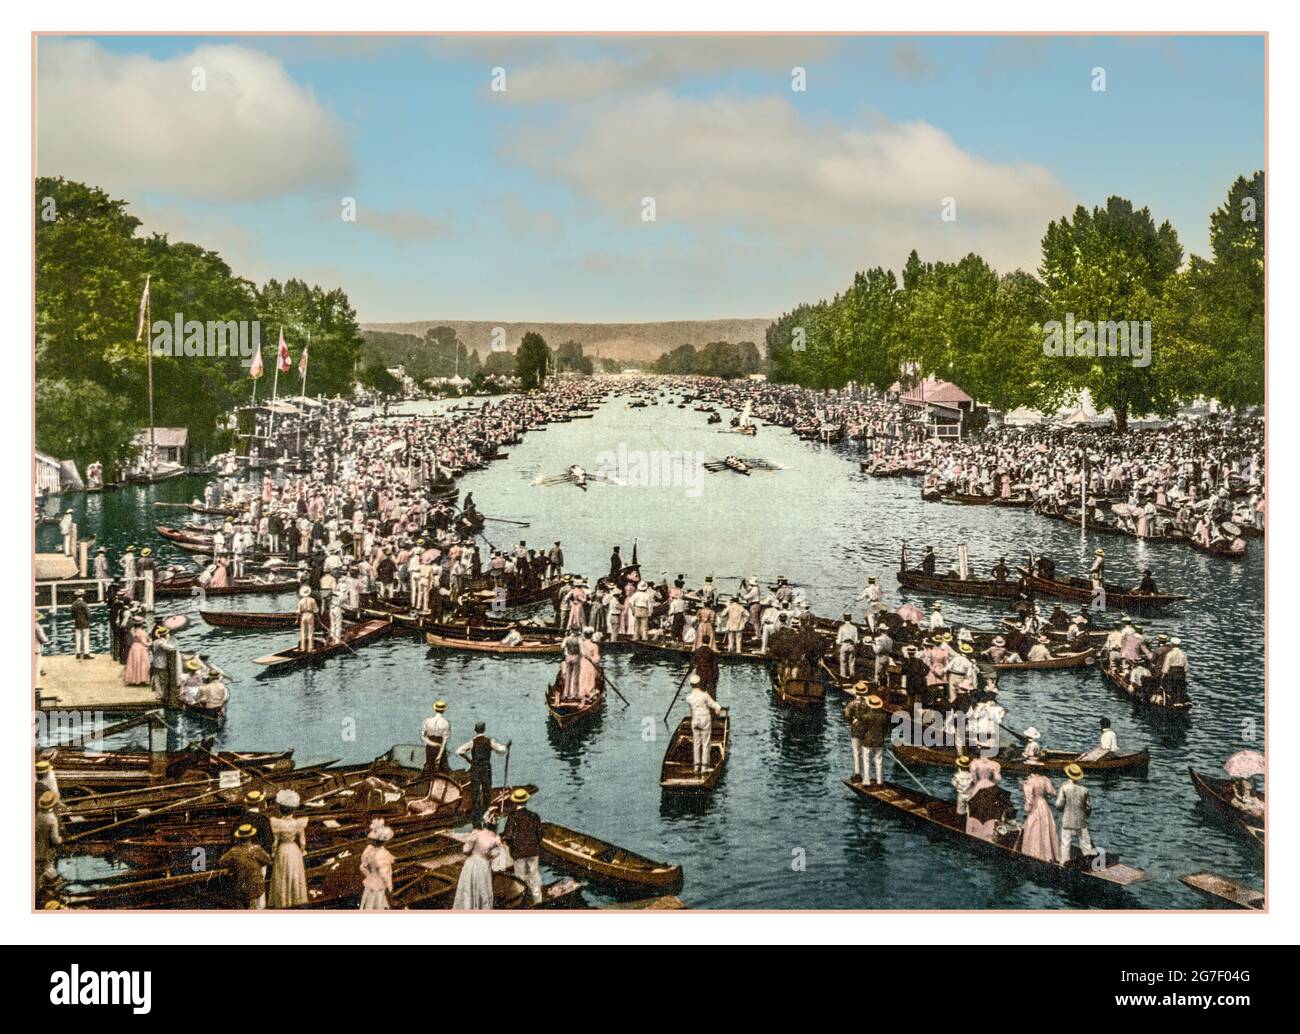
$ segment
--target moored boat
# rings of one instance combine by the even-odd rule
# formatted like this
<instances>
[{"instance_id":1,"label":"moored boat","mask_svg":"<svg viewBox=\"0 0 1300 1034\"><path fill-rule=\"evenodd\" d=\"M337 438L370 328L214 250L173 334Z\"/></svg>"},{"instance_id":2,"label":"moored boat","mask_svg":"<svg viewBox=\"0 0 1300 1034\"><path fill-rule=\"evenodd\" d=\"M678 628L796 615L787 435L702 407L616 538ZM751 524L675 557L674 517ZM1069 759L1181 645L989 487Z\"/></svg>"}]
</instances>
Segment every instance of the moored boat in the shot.
<instances>
[{"instance_id":1,"label":"moored boat","mask_svg":"<svg viewBox=\"0 0 1300 1034\"><path fill-rule=\"evenodd\" d=\"M1149 768L1150 756L1147 750L1122 754L1111 754L1092 760L1085 760L1086 754L1060 750L1044 750L1039 754L1037 762L1028 762L1013 749L1005 748L992 758L997 761L1004 773L1061 772L1067 765L1076 764L1087 774L1104 774L1117 773L1142 774ZM891 748L903 762L953 769L958 751L952 747L914 746L910 744L894 743Z\"/></svg>"},{"instance_id":2,"label":"moored boat","mask_svg":"<svg viewBox=\"0 0 1300 1034\"><path fill-rule=\"evenodd\" d=\"M655 861L636 853L552 822L542 822L542 858L551 866L580 874L592 880L620 890L639 890L648 889L671 890L680 887L683 881L683 873L680 866Z\"/></svg>"},{"instance_id":3,"label":"moored boat","mask_svg":"<svg viewBox=\"0 0 1300 1034\"><path fill-rule=\"evenodd\" d=\"M1234 804L1234 794L1231 780L1203 775L1189 766L1188 773L1199 797L1210 810L1228 825L1257 847L1263 848L1265 844L1265 817L1251 815ZM1266 795L1260 792L1259 799L1264 800Z\"/></svg>"},{"instance_id":4,"label":"moored boat","mask_svg":"<svg viewBox=\"0 0 1300 1034\"><path fill-rule=\"evenodd\" d=\"M1179 880L1184 884L1207 896L1225 903L1234 908L1249 910L1262 910L1265 906L1265 893L1239 882L1211 872L1199 872L1180 876Z\"/></svg>"}]
</instances>

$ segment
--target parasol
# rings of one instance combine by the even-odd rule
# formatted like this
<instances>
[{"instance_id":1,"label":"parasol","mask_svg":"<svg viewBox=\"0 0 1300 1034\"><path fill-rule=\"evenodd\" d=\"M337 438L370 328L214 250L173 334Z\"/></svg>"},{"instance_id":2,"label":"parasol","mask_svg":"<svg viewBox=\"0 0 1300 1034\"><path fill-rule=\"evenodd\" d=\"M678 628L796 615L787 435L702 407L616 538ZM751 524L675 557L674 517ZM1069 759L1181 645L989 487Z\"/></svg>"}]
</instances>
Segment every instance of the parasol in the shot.
<instances>
[{"instance_id":1,"label":"parasol","mask_svg":"<svg viewBox=\"0 0 1300 1034\"><path fill-rule=\"evenodd\" d=\"M920 609L911 604L905 603L896 610L896 615L906 622L909 621L919 623L924 620L924 615Z\"/></svg>"},{"instance_id":2,"label":"parasol","mask_svg":"<svg viewBox=\"0 0 1300 1034\"><path fill-rule=\"evenodd\" d=\"M1232 755L1224 764L1224 769L1232 778L1250 778L1256 775L1263 775L1265 771L1265 758L1261 752L1254 750L1242 750Z\"/></svg>"},{"instance_id":3,"label":"parasol","mask_svg":"<svg viewBox=\"0 0 1300 1034\"><path fill-rule=\"evenodd\" d=\"M1238 536L1241 534L1241 530L1239 526L1232 522L1224 522L1221 527L1225 533L1231 536Z\"/></svg>"}]
</instances>

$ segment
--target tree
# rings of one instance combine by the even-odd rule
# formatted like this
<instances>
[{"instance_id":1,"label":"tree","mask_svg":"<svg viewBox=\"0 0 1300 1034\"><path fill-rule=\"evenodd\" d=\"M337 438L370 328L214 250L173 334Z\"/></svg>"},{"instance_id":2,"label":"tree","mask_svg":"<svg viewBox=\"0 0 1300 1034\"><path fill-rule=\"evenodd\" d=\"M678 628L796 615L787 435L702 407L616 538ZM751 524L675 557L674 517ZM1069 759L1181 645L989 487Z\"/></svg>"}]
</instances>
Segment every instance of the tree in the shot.
<instances>
[{"instance_id":1,"label":"tree","mask_svg":"<svg viewBox=\"0 0 1300 1034\"><path fill-rule=\"evenodd\" d=\"M403 390L402 382L379 362L372 360L362 368L359 378L361 384L382 395L395 396L400 395Z\"/></svg>"},{"instance_id":2,"label":"tree","mask_svg":"<svg viewBox=\"0 0 1300 1034\"><path fill-rule=\"evenodd\" d=\"M487 358L482 365L482 373L485 377L508 378L516 376L517 368L517 360L514 353L502 351L500 352L489 352Z\"/></svg>"},{"instance_id":3,"label":"tree","mask_svg":"<svg viewBox=\"0 0 1300 1034\"><path fill-rule=\"evenodd\" d=\"M516 374L525 390L532 390L542 385L547 374L551 353L542 335L535 332L529 332L524 335L516 355Z\"/></svg>"},{"instance_id":4,"label":"tree","mask_svg":"<svg viewBox=\"0 0 1300 1034\"><path fill-rule=\"evenodd\" d=\"M1167 221L1157 227L1148 209L1136 209L1129 200L1111 196L1103 209L1078 207L1071 218L1051 222L1043 238L1040 273L1046 289L1047 304L1054 321L1100 332L1104 326L1112 336L1121 326L1133 323L1151 328L1152 346L1149 365L1136 365L1132 357L1085 354L1068 355L1069 343L1064 341L1064 355L1044 356L1042 377L1045 398L1055 398L1087 388L1096 406L1114 408L1117 430L1125 431L1129 413L1171 413L1176 410L1177 392L1171 370L1178 365L1173 334L1161 338L1153 328L1164 291L1181 265L1183 253L1174 228Z\"/></svg>"},{"instance_id":5,"label":"tree","mask_svg":"<svg viewBox=\"0 0 1300 1034\"><path fill-rule=\"evenodd\" d=\"M555 369L557 373L563 372L574 373L590 376L594 371L594 365L592 359L584 355L582 345L574 341L567 341L558 346L555 352Z\"/></svg>"},{"instance_id":6,"label":"tree","mask_svg":"<svg viewBox=\"0 0 1300 1034\"><path fill-rule=\"evenodd\" d=\"M90 381L37 380L35 397L36 408L40 418L36 430L36 447L58 458L74 460L83 473L91 462L100 461L107 472L126 470L134 461L137 451L131 443L135 433L135 425L122 401L100 385Z\"/></svg>"}]
</instances>

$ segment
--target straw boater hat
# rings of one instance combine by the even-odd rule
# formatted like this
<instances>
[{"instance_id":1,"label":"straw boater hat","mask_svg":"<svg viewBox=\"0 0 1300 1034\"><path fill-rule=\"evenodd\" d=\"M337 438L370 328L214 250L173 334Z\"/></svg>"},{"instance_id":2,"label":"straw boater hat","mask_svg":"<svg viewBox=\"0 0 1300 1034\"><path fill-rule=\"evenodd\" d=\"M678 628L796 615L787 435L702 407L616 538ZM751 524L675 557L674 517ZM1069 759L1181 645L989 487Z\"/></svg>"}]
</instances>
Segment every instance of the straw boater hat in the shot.
<instances>
[{"instance_id":1,"label":"straw boater hat","mask_svg":"<svg viewBox=\"0 0 1300 1034\"><path fill-rule=\"evenodd\" d=\"M1169 641L1172 646L1181 646L1181 639L1177 637L1172 637Z\"/></svg>"},{"instance_id":2,"label":"straw boater hat","mask_svg":"<svg viewBox=\"0 0 1300 1034\"><path fill-rule=\"evenodd\" d=\"M37 801L37 805L40 810L47 811L51 810L56 806L60 799L59 794L52 790L47 790L41 794Z\"/></svg>"},{"instance_id":3,"label":"straw boater hat","mask_svg":"<svg viewBox=\"0 0 1300 1034\"><path fill-rule=\"evenodd\" d=\"M973 647L970 643L962 642L959 645L961 652L965 654L969 654L975 652Z\"/></svg>"},{"instance_id":4,"label":"straw boater hat","mask_svg":"<svg viewBox=\"0 0 1300 1034\"><path fill-rule=\"evenodd\" d=\"M963 754L956 758L956 766L960 769L964 770L969 768L971 761L969 757Z\"/></svg>"},{"instance_id":5,"label":"straw boater hat","mask_svg":"<svg viewBox=\"0 0 1300 1034\"><path fill-rule=\"evenodd\" d=\"M250 839L256 835L256 829L252 824L244 823L237 828L234 834L235 839L240 840Z\"/></svg>"},{"instance_id":6,"label":"straw boater hat","mask_svg":"<svg viewBox=\"0 0 1300 1034\"><path fill-rule=\"evenodd\" d=\"M1031 726L1024 730L1024 736L1028 739L1037 741L1037 740L1041 739L1041 733L1035 727Z\"/></svg>"},{"instance_id":7,"label":"straw boater hat","mask_svg":"<svg viewBox=\"0 0 1300 1034\"><path fill-rule=\"evenodd\" d=\"M74 597L85 597L85 589L77 589L74 593Z\"/></svg>"},{"instance_id":8,"label":"straw boater hat","mask_svg":"<svg viewBox=\"0 0 1300 1034\"><path fill-rule=\"evenodd\" d=\"M518 787L511 793L511 801L517 804L524 804L528 802L531 796L530 792L526 789L522 787Z\"/></svg>"},{"instance_id":9,"label":"straw boater hat","mask_svg":"<svg viewBox=\"0 0 1300 1034\"><path fill-rule=\"evenodd\" d=\"M1104 549L1098 547L1095 551L1095 556L1104 556L1105 554Z\"/></svg>"},{"instance_id":10,"label":"straw boater hat","mask_svg":"<svg viewBox=\"0 0 1300 1034\"><path fill-rule=\"evenodd\" d=\"M141 550L141 556L146 557L151 555L151 549L148 547L146 547Z\"/></svg>"},{"instance_id":11,"label":"straw boater hat","mask_svg":"<svg viewBox=\"0 0 1300 1034\"><path fill-rule=\"evenodd\" d=\"M867 682L863 681L859 681L854 684L853 688L854 694L863 695L869 693L869 687Z\"/></svg>"},{"instance_id":12,"label":"straw boater hat","mask_svg":"<svg viewBox=\"0 0 1300 1034\"><path fill-rule=\"evenodd\" d=\"M436 712L443 713L447 708L447 703L443 700L436 700L433 707Z\"/></svg>"},{"instance_id":13,"label":"straw boater hat","mask_svg":"<svg viewBox=\"0 0 1300 1034\"><path fill-rule=\"evenodd\" d=\"M1006 645L1006 641L1004 637L1000 635L993 637L992 643L995 646L1001 647Z\"/></svg>"},{"instance_id":14,"label":"straw boater hat","mask_svg":"<svg viewBox=\"0 0 1300 1034\"><path fill-rule=\"evenodd\" d=\"M885 706L883 700L878 695L872 694L867 697L866 702L871 709L881 709Z\"/></svg>"},{"instance_id":15,"label":"straw boater hat","mask_svg":"<svg viewBox=\"0 0 1300 1034\"><path fill-rule=\"evenodd\" d=\"M310 586L304 585L300 587L299 593L300 597L306 597L311 595L311 591Z\"/></svg>"},{"instance_id":16,"label":"straw boater hat","mask_svg":"<svg viewBox=\"0 0 1300 1034\"><path fill-rule=\"evenodd\" d=\"M1046 644L1050 643L1050 638L1045 635L1038 636L1036 641L1041 644L1047 645Z\"/></svg>"},{"instance_id":17,"label":"straw boater hat","mask_svg":"<svg viewBox=\"0 0 1300 1034\"><path fill-rule=\"evenodd\" d=\"M936 601L933 605L933 610L942 610L942 604L940 601Z\"/></svg>"},{"instance_id":18,"label":"straw boater hat","mask_svg":"<svg viewBox=\"0 0 1300 1034\"><path fill-rule=\"evenodd\" d=\"M192 657L185 662L185 669L188 671L198 671L200 666L197 658Z\"/></svg>"},{"instance_id":19,"label":"straw boater hat","mask_svg":"<svg viewBox=\"0 0 1300 1034\"><path fill-rule=\"evenodd\" d=\"M690 685L695 686L700 686L701 680L699 675L692 673L689 680Z\"/></svg>"},{"instance_id":20,"label":"straw boater hat","mask_svg":"<svg viewBox=\"0 0 1300 1034\"><path fill-rule=\"evenodd\" d=\"M843 615L843 621L851 621L851 613L846 611Z\"/></svg>"},{"instance_id":21,"label":"straw boater hat","mask_svg":"<svg viewBox=\"0 0 1300 1034\"><path fill-rule=\"evenodd\" d=\"M1082 768L1077 763L1069 763L1064 770L1064 774L1073 781L1078 781L1082 779L1084 775Z\"/></svg>"},{"instance_id":22,"label":"straw boater hat","mask_svg":"<svg viewBox=\"0 0 1300 1034\"><path fill-rule=\"evenodd\" d=\"M49 760L43 759L36 762L34 767L37 774L43 774L52 770L53 766Z\"/></svg>"},{"instance_id":23,"label":"straw boater hat","mask_svg":"<svg viewBox=\"0 0 1300 1034\"><path fill-rule=\"evenodd\" d=\"M259 789L253 789L246 793L244 799L247 804L257 804L265 801L265 793Z\"/></svg>"}]
</instances>

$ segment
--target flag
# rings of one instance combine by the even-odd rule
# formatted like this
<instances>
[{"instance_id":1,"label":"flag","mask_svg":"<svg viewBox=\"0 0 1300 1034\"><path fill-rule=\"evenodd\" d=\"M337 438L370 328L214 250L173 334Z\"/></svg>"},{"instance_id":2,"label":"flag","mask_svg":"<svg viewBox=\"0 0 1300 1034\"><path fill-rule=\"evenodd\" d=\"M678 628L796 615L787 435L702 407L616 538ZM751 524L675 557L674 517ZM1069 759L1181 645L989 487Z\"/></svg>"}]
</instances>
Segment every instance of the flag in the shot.
<instances>
[{"instance_id":1,"label":"flag","mask_svg":"<svg viewBox=\"0 0 1300 1034\"><path fill-rule=\"evenodd\" d=\"M145 324L146 316L149 306L149 292L150 276L147 275L146 282L142 295L139 308L138 321L138 326L136 340L141 340L145 330Z\"/></svg>"},{"instance_id":2,"label":"flag","mask_svg":"<svg viewBox=\"0 0 1300 1034\"><path fill-rule=\"evenodd\" d=\"M288 372L292 367L292 363L290 353L281 328L278 347L277 368L278 372Z\"/></svg>"},{"instance_id":3,"label":"flag","mask_svg":"<svg viewBox=\"0 0 1300 1034\"><path fill-rule=\"evenodd\" d=\"M264 369L262 355L259 347L249 367L249 377L255 380L258 379L263 375Z\"/></svg>"},{"instance_id":4,"label":"flag","mask_svg":"<svg viewBox=\"0 0 1300 1034\"><path fill-rule=\"evenodd\" d=\"M308 364L308 348L305 347L301 355L299 365L300 376L305 380Z\"/></svg>"}]
</instances>

